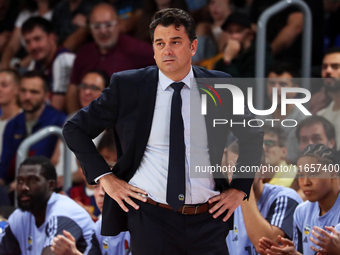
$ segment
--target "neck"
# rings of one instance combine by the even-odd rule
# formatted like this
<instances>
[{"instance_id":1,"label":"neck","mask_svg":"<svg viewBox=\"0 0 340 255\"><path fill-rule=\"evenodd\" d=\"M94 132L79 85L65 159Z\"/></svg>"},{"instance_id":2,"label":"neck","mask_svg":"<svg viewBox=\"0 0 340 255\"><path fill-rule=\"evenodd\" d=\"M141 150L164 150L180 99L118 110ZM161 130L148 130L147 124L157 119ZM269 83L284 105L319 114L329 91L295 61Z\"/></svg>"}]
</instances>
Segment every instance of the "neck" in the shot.
<instances>
[{"instance_id":1,"label":"neck","mask_svg":"<svg viewBox=\"0 0 340 255\"><path fill-rule=\"evenodd\" d=\"M26 112L26 121L31 121L38 120L42 113L45 108L45 104L43 104L38 110L32 113Z\"/></svg>"},{"instance_id":2,"label":"neck","mask_svg":"<svg viewBox=\"0 0 340 255\"><path fill-rule=\"evenodd\" d=\"M293 104L290 104L286 105L286 115L281 115L281 107L276 107L278 108L274 111L273 115L273 118L276 119L284 120L292 111L294 107L294 105Z\"/></svg>"},{"instance_id":3,"label":"neck","mask_svg":"<svg viewBox=\"0 0 340 255\"><path fill-rule=\"evenodd\" d=\"M170 7L170 5L168 4L157 4L157 6L158 10L162 10Z\"/></svg>"},{"instance_id":4,"label":"neck","mask_svg":"<svg viewBox=\"0 0 340 255\"><path fill-rule=\"evenodd\" d=\"M40 15L44 15L45 14L50 10L48 1L37 1L38 9Z\"/></svg>"},{"instance_id":5,"label":"neck","mask_svg":"<svg viewBox=\"0 0 340 255\"><path fill-rule=\"evenodd\" d=\"M55 44L53 44L51 52L47 58L40 63L44 66L44 69L50 65L52 65L53 61L54 60L57 49L57 45Z\"/></svg>"},{"instance_id":6,"label":"neck","mask_svg":"<svg viewBox=\"0 0 340 255\"><path fill-rule=\"evenodd\" d=\"M43 205L43 206L36 210L31 212L35 218L37 228L39 228L45 221L46 212L47 204L48 199Z\"/></svg>"},{"instance_id":7,"label":"neck","mask_svg":"<svg viewBox=\"0 0 340 255\"><path fill-rule=\"evenodd\" d=\"M0 119L3 120L11 119L12 118L18 114L20 110L19 106L17 105L15 101L9 104L5 105L1 105L2 115Z\"/></svg>"},{"instance_id":8,"label":"neck","mask_svg":"<svg viewBox=\"0 0 340 255\"><path fill-rule=\"evenodd\" d=\"M330 94L330 96L334 102L333 111L336 111L340 110L340 90L332 93L328 93Z\"/></svg>"},{"instance_id":9,"label":"neck","mask_svg":"<svg viewBox=\"0 0 340 255\"><path fill-rule=\"evenodd\" d=\"M253 187L256 201L257 202L260 198L263 192L264 186L264 182L263 184L262 180L259 180L258 184Z\"/></svg>"},{"instance_id":10,"label":"neck","mask_svg":"<svg viewBox=\"0 0 340 255\"><path fill-rule=\"evenodd\" d=\"M336 186L337 188L332 189L332 192L325 197L325 198L318 201L318 202L320 209L320 216L324 215L325 214L332 208L335 203L337 199L339 194L339 190L338 186ZM336 183L338 183L337 180Z\"/></svg>"},{"instance_id":11,"label":"neck","mask_svg":"<svg viewBox=\"0 0 340 255\"><path fill-rule=\"evenodd\" d=\"M189 67L190 68L186 68L180 71L181 72L168 73L164 73L164 75L168 77L170 79L176 82L178 82L182 80L189 74L191 68L191 64Z\"/></svg>"}]
</instances>

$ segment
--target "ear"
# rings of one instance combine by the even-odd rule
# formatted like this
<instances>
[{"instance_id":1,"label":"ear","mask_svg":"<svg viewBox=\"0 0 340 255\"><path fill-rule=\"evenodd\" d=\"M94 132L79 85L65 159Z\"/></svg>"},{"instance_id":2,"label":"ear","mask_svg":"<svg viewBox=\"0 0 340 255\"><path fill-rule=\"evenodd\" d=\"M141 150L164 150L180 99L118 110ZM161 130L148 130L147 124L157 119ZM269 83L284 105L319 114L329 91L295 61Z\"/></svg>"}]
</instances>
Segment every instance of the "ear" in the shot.
<instances>
[{"instance_id":1,"label":"ear","mask_svg":"<svg viewBox=\"0 0 340 255\"><path fill-rule=\"evenodd\" d=\"M49 190L54 191L56 187L56 181L54 180L48 180Z\"/></svg>"},{"instance_id":2,"label":"ear","mask_svg":"<svg viewBox=\"0 0 340 255\"><path fill-rule=\"evenodd\" d=\"M191 44L190 49L191 51L191 55L194 56L197 50L197 46L198 42L196 38Z\"/></svg>"},{"instance_id":3,"label":"ear","mask_svg":"<svg viewBox=\"0 0 340 255\"><path fill-rule=\"evenodd\" d=\"M286 156L288 152L287 147L285 146L283 147L282 148L282 155L283 153L282 157L283 155L282 159L284 159Z\"/></svg>"}]
</instances>

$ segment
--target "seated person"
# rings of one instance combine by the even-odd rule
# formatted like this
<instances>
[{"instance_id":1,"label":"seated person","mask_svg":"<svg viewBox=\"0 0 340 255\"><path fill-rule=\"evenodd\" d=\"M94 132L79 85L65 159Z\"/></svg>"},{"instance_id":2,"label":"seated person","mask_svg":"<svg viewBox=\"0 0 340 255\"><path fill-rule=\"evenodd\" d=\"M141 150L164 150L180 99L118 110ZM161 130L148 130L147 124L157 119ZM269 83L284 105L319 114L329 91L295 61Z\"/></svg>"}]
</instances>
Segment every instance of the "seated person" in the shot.
<instances>
[{"instance_id":1,"label":"seated person","mask_svg":"<svg viewBox=\"0 0 340 255\"><path fill-rule=\"evenodd\" d=\"M241 78L255 77L255 52L256 48L255 41L255 34L251 27L250 18L243 13L237 12L233 12L222 25L222 33L220 43L220 52L223 52L223 57L217 61L214 69L217 70L223 71L230 74L234 77ZM266 76L273 61L273 59L269 45L266 49L266 56L265 60Z\"/></svg>"},{"instance_id":2,"label":"seated person","mask_svg":"<svg viewBox=\"0 0 340 255\"><path fill-rule=\"evenodd\" d=\"M244 201L234 212L234 227L227 237L227 245L230 254L237 255L235 254L241 255L256 254L260 253L259 240L264 236L271 240L275 240L277 235L287 236L290 240L293 236L293 214L295 209L302 201L296 192L292 189L275 185L265 184L262 181L261 176L258 172L255 177L249 199ZM261 161L264 161L263 156Z\"/></svg>"},{"instance_id":3,"label":"seated person","mask_svg":"<svg viewBox=\"0 0 340 255\"><path fill-rule=\"evenodd\" d=\"M285 160L286 156L288 152L286 144L286 136L284 131L279 127L263 126L264 136L264 144L263 146L265 154L265 164L268 170L268 172L265 177L264 182L266 183L278 185L286 187L291 187L296 174L295 165L288 165ZM279 171L274 171L269 169L279 169ZM284 170L288 170L287 172Z\"/></svg>"},{"instance_id":4,"label":"seated person","mask_svg":"<svg viewBox=\"0 0 340 255\"><path fill-rule=\"evenodd\" d=\"M14 164L17 151L21 143L28 137L46 127L53 125L61 127L65 124L66 115L47 104L49 89L48 84L44 75L37 71L31 71L22 76L19 88L19 101L23 111L8 122L5 129L3 137L3 146L4 150L2 150L0 166L0 184L6 184L14 178ZM54 152L58 138L55 136L48 136L30 147L29 156L37 155L44 156L51 158Z\"/></svg>"},{"instance_id":5,"label":"seated person","mask_svg":"<svg viewBox=\"0 0 340 255\"><path fill-rule=\"evenodd\" d=\"M101 236L101 227L102 221L101 217L95 224L95 231L92 236L91 247L83 254L88 255L107 255L105 254L124 255L129 254L130 238L129 232L122 232L116 236ZM75 244L75 240L71 233L64 231L65 236L61 235L56 236L54 239L51 250L57 255L62 255L66 254L71 255L83 255L77 248ZM99 182L98 184L94 185L94 194L97 206L102 212L105 191ZM65 252L68 251L68 253Z\"/></svg>"},{"instance_id":6,"label":"seated person","mask_svg":"<svg viewBox=\"0 0 340 255\"><path fill-rule=\"evenodd\" d=\"M91 236L93 232L94 224L87 212L71 199L66 196L54 193L53 191L56 186L56 172L54 167L47 158L41 156L28 158L20 165L17 177L17 197L19 208L15 210L8 220L8 224L5 229L5 233L0 242L0 254L22 255L35 254L47 255L52 253L51 248L52 242L54 237L66 230L74 236L77 248L83 252L90 244Z\"/></svg>"},{"instance_id":7,"label":"seated person","mask_svg":"<svg viewBox=\"0 0 340 255\"><path fill-rule=\"evenodd\" d=\"M69 191L69 196L79 204L85 208L90 214L93 220L96 221L98 220L98 217L101 212L96 205L95 197L94 194L95 190L95 186L87 184L86 180L82 172L82 170L79 166L78 170L79 174L83 179L83 183L73 187ZM104 133L97 147L98 151L102 155L109 165L113 165L117 160L117 155L116 146L112 130L109 130Z\"/></svg>"},{"instance_id":8,"label":"seated person","mask_svg":"<svg viewBox=\"0 0 340 255\"><path fill-rule=\"evenodd\" d=\"M315 255L315 251L310 248L313 244L310 237L312 237L312 228L315 226L320 228L337 225L340 221L340 202L338 178L338 173L330 170L335 168L333 151L329 148L322 144L311 144L306 147L298 161L299 171L297 176L299 179L299 184L308 201L304 202L297 207L294 214L294 231L293 242L279 236L278 241L282 244L278 244L266 238L261 238L260 243L261 251L267 254L292 254ZM314 172L310 171L314 168Z\"/></svg>"}]
</instances>

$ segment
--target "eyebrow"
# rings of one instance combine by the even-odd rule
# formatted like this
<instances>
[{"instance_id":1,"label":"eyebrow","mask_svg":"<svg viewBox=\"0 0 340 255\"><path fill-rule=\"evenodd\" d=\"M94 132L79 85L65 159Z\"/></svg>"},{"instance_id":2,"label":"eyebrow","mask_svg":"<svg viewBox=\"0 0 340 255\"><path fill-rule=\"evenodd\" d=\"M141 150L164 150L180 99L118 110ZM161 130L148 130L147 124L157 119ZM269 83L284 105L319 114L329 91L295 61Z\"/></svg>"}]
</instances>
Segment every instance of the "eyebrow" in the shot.
<instances>
[{"instance_id":1,"label":"eyebrow","mask_svg":"<svg viewBox=\"0 0 340 255\"><path fill-rule=\"evenodd\" d=\"M180 39L181 41L182 38L178 36L176 37L172 37L169 39L174 40L179 40ZM155 39L155 42L162 41L164 40L161 38L157 38L159 39Z\"/></svg>"}]
</instances>

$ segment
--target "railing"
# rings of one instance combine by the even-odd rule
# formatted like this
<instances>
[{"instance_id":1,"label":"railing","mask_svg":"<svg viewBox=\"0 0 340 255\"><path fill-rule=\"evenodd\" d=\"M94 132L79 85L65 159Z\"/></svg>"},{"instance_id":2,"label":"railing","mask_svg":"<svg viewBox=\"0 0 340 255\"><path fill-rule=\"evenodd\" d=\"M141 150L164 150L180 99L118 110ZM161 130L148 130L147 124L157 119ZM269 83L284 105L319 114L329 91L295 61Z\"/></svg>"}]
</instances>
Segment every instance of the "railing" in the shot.
<instances>
[{"instance_id":1,"label":"railing","mask_svg":"<svg viewBox=\"0 0 340 255\"><path fill-rule=\"evenodd\" d=\"M27 138L21 143L17 152L15 172L15 176L17 176L19 167L22 162L27 158L30 147L34 144L48 136L52 135L56 135L60 137L63 141L65 145L64 148L64 166L63 185L63 189L65 192L71 187L72 183L71 161L72 157L72 153L69 149L64 140L62 133L62 129L57 126L49 126L44 128L33 134ZM17 198L16 200L17 194L15 190L15 205L17 208Z\"/></svg>"},{"instance_id":2,"label":"railing","mask_svg":"<svg viewBox=\"0 0 340 255\"><path fill-rule=\"evenodd\" d=\"M272 16L285 9L293 5L299 7L303 13L304 19L303 23L304 27L303 30L302 53L302 77L305 78L310 77L311 61L311 53L312 47L311 43L312 39L312 17L311 12L307 4L300 0L282 0L277 3L264 11L261 15L258 21L257 26L256 51L256 64L255 77L261 79L256 79L256 91L257 89L255 105L257 109L262 110L264 109L265 98L265 78L265 65L266 29L268 21ZM308 79L303 79L302 87L309 89L310 85Z\"/></svg>"}]
</instances>

